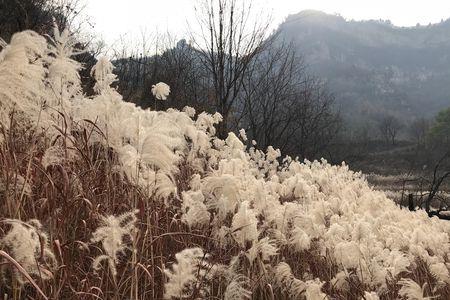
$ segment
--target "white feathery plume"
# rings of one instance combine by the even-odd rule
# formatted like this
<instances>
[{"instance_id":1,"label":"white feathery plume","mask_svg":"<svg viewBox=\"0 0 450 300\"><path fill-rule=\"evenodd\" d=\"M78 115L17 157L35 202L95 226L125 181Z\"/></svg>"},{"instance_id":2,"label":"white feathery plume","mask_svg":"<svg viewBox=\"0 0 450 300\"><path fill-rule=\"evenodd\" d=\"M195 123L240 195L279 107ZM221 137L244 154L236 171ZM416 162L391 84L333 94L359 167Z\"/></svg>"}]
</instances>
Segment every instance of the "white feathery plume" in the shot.
<instances>
[{"instance_id":1,"label":"white feathery plume","mask_svg":"<svg viewBox=\"0 0 450 300\"><path fill-rule=\"evenodd\" d=\"M218 226L214 226L213 229L212 234L216 243L219 247L224 247L222 248L228 247L234 244L231 233L231 229L229 227L225 226L220 226L218 229Z\"/></svg>"},{"instance_id":2,"label":"white feathery plume","mask_svg":"<svg viewBox=\"0 0 450 300\"><path fill-rule=\"evenodd\" d=\"M27 117L23 122L30 122L36 126L39 120L42 124L47 122L46 116L40 114L47 95L44 83L47 71L44 66L47 50L47 46L46 41L43 37L32 31L23 31L13 35L11 39L10 44L3 48L0 54L0 99L0 121L7 129L8 123L8 115L13 109L22 113Z\"/></svg>"},{"instance_id":3,"label":"white feathery plume","mask_svg":"<svg viewBox=\"0 0 450 300\"><path fill-rule=\"evenodd\" d=\"M348 274L344 271L340 271L342 272L338 272L335 276L331 281L331 285L336 289L342 291L347 291L349 288L349 283L347 279L348 278Z\"/></svg>"},{"instance_id":4,"label":"white feathery plume","mask_svg":"<svg viewBox=\"0 0 450 300\"><path fill-rule=\"evenodd\" d=\"M347 242L344 241L339 243L335 246L334 253L335 258L338 263L343 265L344 268L355 268L359 266L361 257L361 252L358 244L355 241Z\"/></svg>"},{"instance_id":5,"label":"white feathery plume","mask_svg":"<svg viewBox=\"0 0 450 300\"><path fill-rule=\"evenodd\" d=\"M111 215L107 216L101 216L101 226L99 226L93 234L91 241L93 243L101 242L104 250L106 254L98 256L93 263L93 268L96 270L100 269L100 265L101 261L106 260L114 277L117 273L116 265L119 263L118 256L120 253L124 253L128 246L124 241L124 237L128 236L132 241L134 233L137 229L135 226L137 220L136 215L139 210L136 210L116 216Z\"/></svg>"},{"instance_id":6,"label":"white feathery plume","mask_svg":"<svg viewBox=\"0 0 450 300\"><path fill-rule=\"evenodd\" d=\"M52 273L43 266L42 261L51 269L56 266L56 259L48 244L48 237L42 230L42 225L38 220L34 219L25 222L14 219L7 219L2 222L10 225L11 229L7 233L0 241L0 249L5 249L29 274L38 276L44 280L52 278ZM13 268L12 273L19 283L23 284L27 282L20 272ZM1 268L7 267L7 264L0 264Z\"/></svg>"},{"instance_id":7,"label":"white feathery plume","mask_svg":"<svg viewBox=\"0 0 450 300\"><path fill-rule=\"evenodd\" d=\"M177 193L177 188L172 177L167 174L160 172L156 172L155 181L155 195L159 198L164 200L167 205L168 198L172 195L176 195Z\"/></svg>"},{"instance_id":8,"label":"white feathery plume","mask_svg":"<svg viewBox=\"0 0 450 300\"><path fill-rule=\"evenodd\" d=\"M246 252L246 256L247 256L251 264L253 264L256 259L259 258L264 262L267 262L272 256L276 256L278 253L278 249L275 244L274 241L271 240L267 237L257 241L254 241L252 247Z\"/></svg>"},{"instance_id":9,"label":"white feathery plume","mask_svg":"<svg viewBox=\"0 0 450 300\"><path fill-rule=\"evenodd\" d=\"M53 97L48 98L46 104L50 106L58 106L58 110L70 108L69 101L81 94L81 88L79 71L82 69L81 64L71 57L82 52L76 51L74 47L77 41L69 32L68 29L64 29L61 33L55 23L54 28L54 35L51 39L51 43L49 47L49 52L54 56L49 56L48 76L47 80L51 88L54 92Z\"/></svg>"},{"instance_id":10,"label":"white feathery plume","mask_svg":"<svg viewBox=\"0 0 450 300\"><path fill-rule=\"evenodd\" d=\"M241 137L244 142L248 140L245 129L240 129L239 132L240 137Z\"/></svg>"},{"instance_id":11,"label":"white feathery plume","mask_svg":"<svg viewBox=\"0 0 450 300\"><path fill-rule=\"evenodd\" d=\"M97 93L103 93L109 90L112 83L116 82L116 76L113 72L114 67L112 63L106 57L102 56L98 60L97 62L91 70L91 75L95 78L96 82L94 89Z\"/></svg>"},{"instance_id":12,"label":"white feathery plume","mask_svg":"<svg viewBox=\"0 0 450 300\"><path fill-rule=\"evenodd\" d=\"M176 260L177 262L172 265L172 269L164 269L164 272L168 280L164 287L165 291L164 295L164 299L183 298L190 297L193 289L202 289L199 285L201 280L206 274L206 269L209 265L206 260L207 256L201 248L189 248L183 250L175 255Z\"/></svg>"},{"instance_id":13,"label":"white feathery plume","mask_svg":"<svg viewBox=\"0 0 450 300\"><path fill-rule=\"evenodd\" d=\"M183 113L184 112L191 118L193 118L194 117L196 112L194 108L187 106L186 105L183 109Z\"/></svg>"},{"instance_id":14,"label":"white feathery plume","mask_svg":"<svg viewBox=\"0 0 450 300\"><path fill-rule=\"evenodd\" d=\"M240 300L251 299L250 283L248 278L242 275L239 274L234 276L233 277L230 282L227 286L224 295L224 300Z\"/></svg>"},{"instance_id":15,"label":"white feathery plume","mask_svg":"<svg viewBox=\"0 0 450 300\"><path fill-rule=\"evenodd\" d=\"M399 291L399 295L409 300L420 300L433 299L430 297L426 297L422 294L424 294L424 287L420 287L417 283L410 279L403 278L397 283L402 286L401 287Z\"/></svg>"},{"instance_id":16,"label":"white feathery plume","mask_svg":"<svg viewBox=\"0 0 450 300\"><path fill-rule=\"evenodd\" d=\"M306 283L307 287L305 292L306 300L324 300L328 299L327 295L321 291L322 286L324 283L317 279L315 280L308 280Z\"/></svg>"},{"instance_id":17,"label":"white feathery plume","mask_svg":"<svg viewBox=\"0 0 450 300\"><path fill-rule=\"evenodd\" d=\"M190 187L192 191L196 191L200 190L202 185L201 180L201 176L198 174L194 174L191 179L189 183L189 187Z\"/></svg>"},{"instance_id":18,"label":"white feathery plume","mask_svg":"<svg viewBox=\"0 0 450 300\"><path fill-rule=\"evenodd\" d=\"M183 201L181 209L183 213L182 220L186 223L191 227L202 227L210 224L210 214L207 209L206 205L204 203L204 197L201 191L186 191L182 193L182 197Z\"/></svg>"},{"instance_id":19,"label":"white feathery plume","mask_svg":"<svg viewBox=\"0 0 450 300\"><path fill-rule=\"evenodd\" d=\"M270 145L267 149L267 160L270 161L274 161L279 157L281 156L281 153L279 149L275 149L271 146Z\"/></svg>"},{"instance_id":20,"label":"white feathery plume","mask_svg":"<svg viewBox=\"0 0 450 300\"><path fill-rule=\"evenodd\" d=\"M152 87L151 91L154 97L158 100L166 100L168 96L170 93L170 88L166 83L160 82L158 83L152 86Z\"/></svg>"},{"instance_id":21,"label":"white feathery plume","mask_svg":"<svg viewBox=\"0 0 450 300\"><path fill-rule=\"evenodd\" d=\"M227 146L228 146L232 158L236 158L239 159L244 157L244 151L245 147L241 140L232 132L228 133L228 136L225 141Z\"/></svg>"},{"instance_id":22,"label":"white feathery plume","mask_svg":"<svg viewBox=\"0 0 450 300\"><path fill-rule=\"evenodd\" d=\"M275 268L274 272L274 276L275 282L278 288L280 288L283 292L288 294L292 299L299 299L303 294L306 290L307 286L303 281L298 279L292 274L292 270L288 264L284 262L280 262Z\"/></svg>"},{"instance_id":23,"label":"white feathery plume","mask_svg":"<svg viewBox=\"0 0 450 300\"><path fill-rule=\"evenodd\" d=\"M216 130L215 129L214 125L220 123L218 122L222 121L222 116L218 113L213 114L215 115L211 115L205 112L201 112L197 117L195 124L197 128L198 129L208 133L211 136L215 135Z\"/></svg>"},{"instance_id":24,"label":"white feathery plume","mask_svg":"<svg viewBox=\"0 0 450 300\"><path fill-rule=\"evenodd\" d=\"M309 249L311 244L311 239L305 231L303 231L300 227L296 227L292 230L292 234L290 240L290 244L292 244L297 251L304 251Z\"/></svg>"},{"instance_id":25,"label":"white feathery plume","mask_svg":"<svg viewBox=\"0 0 450 300\"><path fill-rule=\"evenodd\" d=\"M129 144L127 144L117 149L117 150L122 167L122 171L131 182L136 183L138 180L140 173L141 163L141 159L139 154L136 148Z\"/></svg>"},{"instance_id":26,"label":"white feathery plume","mask_svg":"<svg viewBox=\"0 0 450 300\"><path fill-rule=\"evenodd\" d=\"M253 242L257 240L258 236L257 224L258 220L257 220L255 212L249 208L249 204L246 200L240 204L238 212L233 216L232 225L232 230L233 236L236 241L241 247L245 247L247 242Z\"/></svg>"},{"instance_id":27,"label":"white feathery plume","mask_svg":"<svg viewBox=\"0 0 450 300\"><path fill-rule=\"evenodd\" d=\"M185 141L181 140L181 138L175 136L171 137L168 133L167 128L172 124L165 124L161 123L153 126L153 130L146 135L143 141L142 147L140 152L142 161L147 164L156 169L154 170L172 171L180 160L180 156L174 151L177 149L183 149L185 146Z\"/></svg>"},{"instance_id":28,"label":"white feathery plume","mask_svg":"<svg viewBox=\"0 0 450 300\"><path fill-rule=\"evenodd\" d=\"M202 189L203 194L209 198L208 207L211 207L217 210L217 217L221 220L225 219L229 213L234 213L235 209L239 202L240 198L240 192L239 183L237 182L237 178L228 174L225 174L221 176L209 176L205 179L203 184Z\"/></svg>"},{"instance_id":29,"label":"white feathery plume","mask_svg":"<svg viewBox=\"0 0 450 300\"><path fill-rule=\"evenodd\" d=\"M446 283L450 283L450 279L449 268L443 263L435 263L428 266L431 272L440 282L444 284Z\"/></svg>"}]
</instances>

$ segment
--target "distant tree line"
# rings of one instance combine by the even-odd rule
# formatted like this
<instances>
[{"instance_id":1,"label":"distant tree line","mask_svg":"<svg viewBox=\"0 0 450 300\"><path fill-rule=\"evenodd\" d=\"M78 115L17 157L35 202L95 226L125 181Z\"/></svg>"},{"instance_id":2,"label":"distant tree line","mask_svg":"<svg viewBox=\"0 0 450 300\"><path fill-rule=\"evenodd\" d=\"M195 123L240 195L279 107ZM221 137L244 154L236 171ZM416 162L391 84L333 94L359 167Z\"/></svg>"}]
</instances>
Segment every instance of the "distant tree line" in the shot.
<instances>
[{"instance_id":1,"label":"distant tree line","mask_svg":"<svg viewBox=\"0 0 450 300\"><path fill-rule=\"evenodd\" d=\"M229 131L237 131L242 128L246 130L249 139L257 141L257 147L264 149L271 145L281 149L284 153L310 159L326 156L341 127L341 120L333 96L319 79L309 74L301 57L290 43L282 40L274 33L269 33L269 20L264 18L252 18L253 11L250 1L245 3L233 0L219 0L215 1L201 1L197 10L200 30L193 32L189 43L184 40L179 41L175 44L174 39L168 36L155 38L159 47L149 56L144 45L150 42L144 39L140 49L136 49L126 56L127 50L118 52L118 59L114 61L119 79L119 89L126 99L144 107L153 106L153 110L170 107L181 108L187 105L194 107L198 111L217 111L222 114L223 120L218 129L218 135L224 139ZM151 85L161 80L171 86L171 94L167 103L149 101Z\"/></svg>"}]
</instances>

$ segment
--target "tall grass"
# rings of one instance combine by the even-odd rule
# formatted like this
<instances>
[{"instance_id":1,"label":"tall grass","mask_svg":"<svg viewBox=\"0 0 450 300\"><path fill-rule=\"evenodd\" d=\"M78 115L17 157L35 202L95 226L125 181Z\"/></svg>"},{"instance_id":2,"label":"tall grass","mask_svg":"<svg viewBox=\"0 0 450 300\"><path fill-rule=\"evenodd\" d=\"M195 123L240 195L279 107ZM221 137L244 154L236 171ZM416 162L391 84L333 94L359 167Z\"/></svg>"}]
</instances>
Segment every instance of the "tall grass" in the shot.
<instances>
[{"instance_id":1,"label":"tall grass","mask_svg":"<svg viewBox=\"0 0 450 300\"><path fill-rule=\"evenodd\" d=\"M16 85L3 87L2 100L20 103L27 99L28 106L34 106L32 113L13 105L1 105L0 167L0 294L9 299L323 299L423 299L430 296L442 299L450 299L449 252L450 224L420 214L401 210L382 193L371 189L361 175L349 171L347 166L332 166L324 162L300 162L287 157L280 162L280 152L270 147L266 152L247 147L231 132L226 140L215 138L214 125L221 120L219 115L197 114L188 108L185 112L170 110L164 112L144 111L121 101L121 96L109 85L114 79L109 62L102 59L96 87L97 95L87 100L73 84L75 64L71 61L66 48L62 53L30 55L30 47L21 56L24 71L29 65L44 69L36 75L52 71L38 60L59 57L57 74L31 79L41 81L39 93L30 93L22 76L8 69ZM55 43L70 45L67 34L57 32ZM4 67L9 58L5 54L0 61L0 68ZM13 50L17 51L25 47L18 43ZM66 68L71 76L63 75Z\"/></svg>"}]
</instances>

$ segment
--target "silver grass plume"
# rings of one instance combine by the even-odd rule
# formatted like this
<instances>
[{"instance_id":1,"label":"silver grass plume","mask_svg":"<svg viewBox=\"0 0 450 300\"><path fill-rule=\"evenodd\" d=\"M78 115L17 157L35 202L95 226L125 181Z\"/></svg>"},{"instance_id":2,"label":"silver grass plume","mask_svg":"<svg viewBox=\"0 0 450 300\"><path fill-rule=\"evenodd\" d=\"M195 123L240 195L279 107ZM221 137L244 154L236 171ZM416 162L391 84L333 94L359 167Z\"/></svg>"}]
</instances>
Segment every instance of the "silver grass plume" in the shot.
<instances>
[{"instance_id":1,"label":"silver grass plume","mask_svg":"<svg viewBox=\"0 0 450 300\"><path fill-rule=\"evenodd\" d=\"M132 240L136 229L135 224L137 220L136 215L139 210L133 210L133 211L122 214L118 216L108 215L110 216L101 216L101 226L97 228L92 237L90 242L94 243L101 242L104 250L106 254L96 257L93 263L93 267L96 271L100 269L100 263L105 260L106 260L111 271L114 276L118 273L116 267L119 262L119 254L123 253L130 247L124 242L124 237L128 237Z\"/></svg>"},{"instance_id":2,"label":"silver grass plume","mask_svg":"<svg viewBox=\"0 0 450 300\"><path fill-rule=\"evenodd\" d=\"M1 222L12 226L4 237L0 239L0 249L4 250L8 253L31 275L47 280L53 277L51 272L56 265L56 259L53 253L49 247L47 234L43 232L41 223L37 219L32 219L26 222L15 219L6 219ZM14 268L11 271L14 277L21 285L27 282L23 277L23 275ZM0 263L0 269L6 268L7 264Z\"/></svg>"}]
</instances>

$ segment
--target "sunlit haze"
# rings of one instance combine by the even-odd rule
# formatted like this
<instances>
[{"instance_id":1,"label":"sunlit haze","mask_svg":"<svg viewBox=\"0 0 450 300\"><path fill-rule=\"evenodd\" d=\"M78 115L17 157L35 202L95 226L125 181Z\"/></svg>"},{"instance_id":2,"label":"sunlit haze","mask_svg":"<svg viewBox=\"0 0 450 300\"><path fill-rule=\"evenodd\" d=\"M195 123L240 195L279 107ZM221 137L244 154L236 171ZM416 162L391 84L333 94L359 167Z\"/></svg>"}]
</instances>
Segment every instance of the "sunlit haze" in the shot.
<instances>
[{"instance_id":1,"label":"sunlit haze","mask_svg":"<svg viewBox=\"0 0 450 300\"><path fill-rule=\"evenodd\" d=\"M168 32L180 37L185 36L187 24L195 21L195 14L194 7L198 0L166 0L162 1L128 0L125 4L118 0L90 0L87 5L86 11L93 21L95 32L102 35L108 43L112 43L122 35L138 35L144 31L148 33L156 31ZM375 19L391 20L394 25L401 26L413 26L418 23L423 24L435 23L450 17L450 1L438 0L418 1L420 0L404 1L380 0L376 1L358 0L272 0L257 0L253 3L272 15L274 27L280 23L290 14L294 14L306 9L320 10L332 14L339 14L348 19L362 20Z\"/></svg>"}]
</instances>

